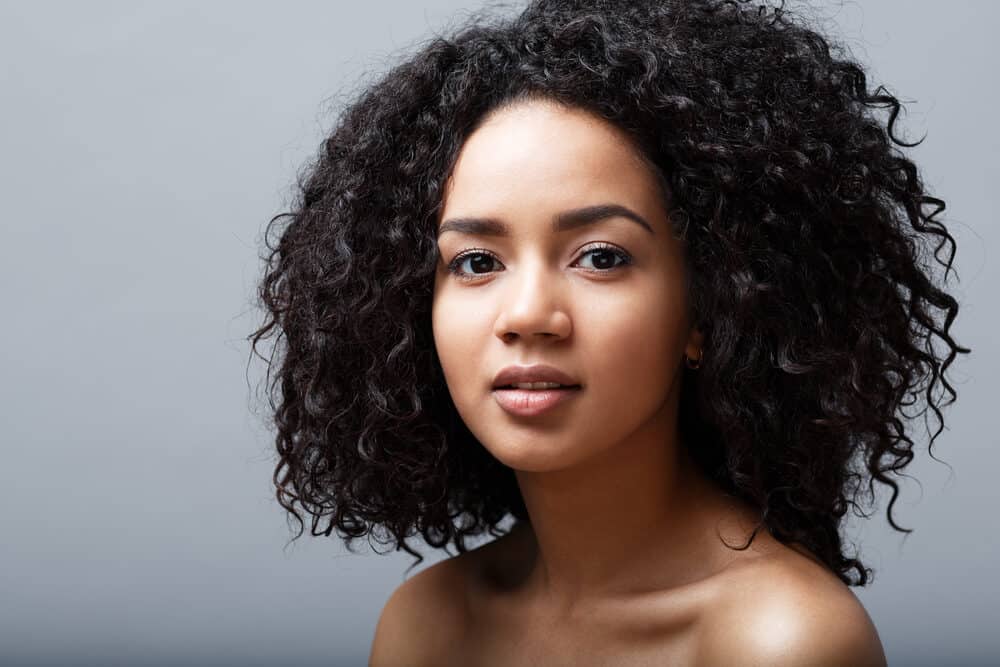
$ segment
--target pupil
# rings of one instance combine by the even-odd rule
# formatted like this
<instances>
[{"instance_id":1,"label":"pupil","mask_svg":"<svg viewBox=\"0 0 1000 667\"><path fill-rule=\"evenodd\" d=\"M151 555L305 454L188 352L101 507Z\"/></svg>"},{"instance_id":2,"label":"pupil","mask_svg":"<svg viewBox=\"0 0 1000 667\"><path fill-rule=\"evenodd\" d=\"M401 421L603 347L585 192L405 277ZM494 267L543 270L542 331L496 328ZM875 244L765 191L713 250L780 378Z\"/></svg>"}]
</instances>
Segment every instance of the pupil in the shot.
<instances>
[{"instance_id":1,"label":"pupil","mask_svg":"<svg viewBox=\"0 0 1000 667\"><path fill-rule=\"evenodd\" d=\"M593 253L595 267L603 269L614 267L614 258L611 252L606 250L601 250ZM603 267L599 258L604 257L605 261Z\"/></svg>"},{"instance_id":2,"label":"pupil","mask_svg":"<svg viewBox=\"0 0 1000 667\"><path fill-rule=\"evenodd\" d=\"M488 269L489 263L493 258L483 254L477 254L470 259L473 272L476 272L476 268L477 264L480 268Z\"/></svg>"}]
</instances>

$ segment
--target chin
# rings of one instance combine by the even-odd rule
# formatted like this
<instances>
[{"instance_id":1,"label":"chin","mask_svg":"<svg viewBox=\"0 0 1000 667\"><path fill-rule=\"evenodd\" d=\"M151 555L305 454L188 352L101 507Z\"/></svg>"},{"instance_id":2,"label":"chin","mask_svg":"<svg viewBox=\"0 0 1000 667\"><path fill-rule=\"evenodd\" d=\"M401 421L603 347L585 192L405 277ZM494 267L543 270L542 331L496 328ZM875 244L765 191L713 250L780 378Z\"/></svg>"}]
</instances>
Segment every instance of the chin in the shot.
<instances>
[{"instance_id":1,"label":"chin","mask_svg":"<svg viewBox=\"0 0 1000 667\"><path fill-rule=\"evenodd\" d=\"M511 469L524 472L548 472L568 468L586 458L586 452L581 447L581 438L564 435L548 436L533 428L533 432L509 436L501 440L494 431L488 442L480 438L488 452L499 461Z\"/></svg>"}]
</instances>

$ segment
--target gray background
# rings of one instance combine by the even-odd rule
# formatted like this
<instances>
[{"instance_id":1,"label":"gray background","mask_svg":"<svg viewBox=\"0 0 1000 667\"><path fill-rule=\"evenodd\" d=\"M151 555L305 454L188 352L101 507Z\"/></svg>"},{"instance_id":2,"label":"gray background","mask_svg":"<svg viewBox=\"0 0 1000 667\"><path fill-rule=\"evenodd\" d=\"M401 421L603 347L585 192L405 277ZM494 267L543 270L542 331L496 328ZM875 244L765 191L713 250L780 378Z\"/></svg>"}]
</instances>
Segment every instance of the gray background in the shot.
<instances>
[{"instance_id":1,"label":"gray background","mask_svg":"<svg viewBox=\"0 0 1000 667\"><path fill-rule=\"evenodd\" d=\"M379 610L411 561L404 553L349 555L332 539L306 537L285 549L289 530L271 492L271 441L254 389L263 369L255 363L247 373L247 335L260 319L253 303L263 225L287 204L296 173L334 122L335 104L450 22L481 5L475 2L374 0L364 3L111 2L5 3L0 10L0 156L2 335L0 506L0 664L225 664L364 665ZM964 304L955 330L958 341L974 348L973 363L962 357L951 375L961 395L934 450L947 464L929 459L922 422L915 424L919 449L897 509L899 522L917 531L905 540L886 525L883 501L871 522L855 521L849 532L876 573L873 586L855 591L877 624L892 664L984 664L1000 656L996 622L998 437L988 415L988 382L1000 374L990 331L996 324L997 263L989 256L997 241L997 52L998 4L986 0L949 3L869 0L819 5L819 17L870 68L872 85L885 83L908 103L905 136L928 139L912 151L931 190L949 203L943 218L958 241L956 297Z\"/></svg>"}]
</instances>

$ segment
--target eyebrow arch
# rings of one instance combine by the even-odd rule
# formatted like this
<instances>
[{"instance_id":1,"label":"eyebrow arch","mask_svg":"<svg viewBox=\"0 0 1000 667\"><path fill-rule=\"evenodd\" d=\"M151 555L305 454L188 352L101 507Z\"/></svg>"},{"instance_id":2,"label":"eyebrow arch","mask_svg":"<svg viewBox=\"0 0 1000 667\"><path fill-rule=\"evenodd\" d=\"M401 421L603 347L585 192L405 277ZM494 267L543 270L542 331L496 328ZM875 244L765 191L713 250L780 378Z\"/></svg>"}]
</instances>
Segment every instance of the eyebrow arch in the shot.
<instances>
[{"instance_id":1,"label":"eyebrow arch","mask_svg":"<svg viewBox=\"0 0 1000 667\"><path fill-rule=\"evenodd\" d=\"M599 204L561 212L554 217L551 231L558 232L596 223L609 218L620 217L628 219L640 225L651 234L655 234L651 225L638 214L624 206L616 204ZM509 235L509 228L500 220L493 218L462 217L450 219L442 223L437 232L438 238L448 230L472 235L501 236Z\"/></svg>"}]
</instances>

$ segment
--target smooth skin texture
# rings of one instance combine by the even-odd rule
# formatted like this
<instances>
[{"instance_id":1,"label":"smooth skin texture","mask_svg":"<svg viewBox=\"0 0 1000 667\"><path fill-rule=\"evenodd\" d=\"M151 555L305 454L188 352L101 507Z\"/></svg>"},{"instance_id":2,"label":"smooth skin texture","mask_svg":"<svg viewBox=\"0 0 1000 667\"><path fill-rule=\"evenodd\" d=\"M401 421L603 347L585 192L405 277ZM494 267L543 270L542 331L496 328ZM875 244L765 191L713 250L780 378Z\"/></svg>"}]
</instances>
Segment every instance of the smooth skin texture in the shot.
<instances>
[{"instance_id":1,"label":"smooth skin texture","mask_svg":"<svg viewBox=\"0 0 1000 667\"><path fill-rule=\"evenodd\" d=\"M886 661L873 623L852 592L804 549L783 545L762 529L745 552L725 547L744 544L757 520L752 508L722 492L696 470L677 438L678 404L684 357L701 358L703 337L691 322L686 290L683 242L673 236L655 175L620 129L586 112L545 101L531 101L494 112L466 141L445 190L438 241L441 257L434 284L433 323L435 345L452 399L466 425L493 456L514 470L531 520L494 542L425 569L399 587L383 609L373 645L370 665L601 665L657 664L882 665ZM528 418L510 416L492 397L492 378L504 366L536 363L556 365L584 386L573 399L544 414ZM556 230L553 224L567 211L602 205L620 205L645 222L648 228L626 214ZM470 218L491 220L504 234L467 223Z\"/></svg>"}]
</instances>

